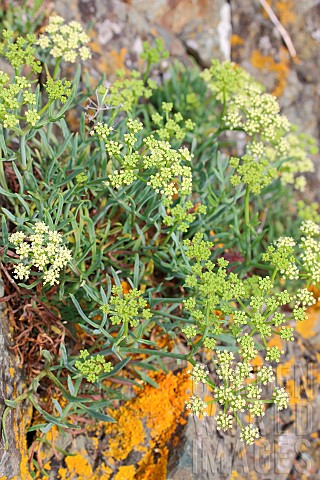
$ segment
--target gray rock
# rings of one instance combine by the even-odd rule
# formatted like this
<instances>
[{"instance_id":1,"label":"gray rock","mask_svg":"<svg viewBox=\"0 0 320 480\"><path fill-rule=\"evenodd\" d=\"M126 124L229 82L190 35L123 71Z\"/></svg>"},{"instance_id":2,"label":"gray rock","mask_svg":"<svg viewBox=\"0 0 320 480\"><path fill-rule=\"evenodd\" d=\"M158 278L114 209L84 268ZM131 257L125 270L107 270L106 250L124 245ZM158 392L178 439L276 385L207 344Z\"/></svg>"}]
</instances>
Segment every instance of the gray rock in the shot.
<instances>
[{"instance_id":1,"label":"gray rock","mask_svg":"<svg viewBox=\"0 0 320 480\"><path fill-rule=\"evenodd\" d=\"M0 478L4 478L7 480L27 480L26 460L27 458L25 432L25 427L28 420L28 412L22 408L26 405L22 404L18 408L7 410L8 414L5 419L5 427L8 439L8 447L5 446L3 431L1 427L0 448ZM0 419L6 410L5 399L13 400L22 393L23 388L22 379L22 373L11 349L12 343L11 337L9 331L9 325L3 303L0 303L0 403ZM0 277L0 299L4 296L3 284Z\"/></svg>"}]
</instances>

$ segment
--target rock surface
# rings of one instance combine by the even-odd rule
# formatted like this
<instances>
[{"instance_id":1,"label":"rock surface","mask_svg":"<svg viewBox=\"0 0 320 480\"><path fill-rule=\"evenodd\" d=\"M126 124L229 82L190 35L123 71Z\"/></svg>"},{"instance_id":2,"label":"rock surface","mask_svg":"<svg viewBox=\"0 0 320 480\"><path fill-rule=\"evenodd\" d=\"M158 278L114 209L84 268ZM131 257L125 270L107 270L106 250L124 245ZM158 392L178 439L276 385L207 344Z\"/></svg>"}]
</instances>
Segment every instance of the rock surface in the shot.
<instances>
[{"instance_id":1,"label":"rock surface","mask_svg":"<svg viewBox=\"0 0 320 480\"><path fill-rule=\"evenodd\" d=\"M21 408L11 409L5 419L5 427L8 438L8 445L5 446L3 431L1 427L0 448L0 476L1 480L28 480L29 476L27 466L25 427L28 422L28 411ZM10 348L12 344L9 332L9 326L4 309L4 304L0 303L0 408L1 419L6 408L4 403L4 399L13 399L22 393L23 387L21 371L18 366L17 362ZM0 299L4 296L3 286L0 278Z\"/></svg>"}]
</instances>

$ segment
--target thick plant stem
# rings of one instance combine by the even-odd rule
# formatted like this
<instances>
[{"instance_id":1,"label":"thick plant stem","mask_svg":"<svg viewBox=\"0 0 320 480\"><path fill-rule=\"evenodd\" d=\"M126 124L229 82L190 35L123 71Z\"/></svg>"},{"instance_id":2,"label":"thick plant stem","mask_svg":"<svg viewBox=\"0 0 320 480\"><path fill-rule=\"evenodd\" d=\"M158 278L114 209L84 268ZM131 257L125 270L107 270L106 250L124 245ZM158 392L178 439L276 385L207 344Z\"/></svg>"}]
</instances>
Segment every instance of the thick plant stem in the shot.
<instances>
[{"instance_id":1,"label":"thick plant stem","mask_svg":"<svg viewBox=\"0 0 320 480\"><path fill-rule=\"evenodd\" d=\"M251 248L250 227L250 209L249 211L250 205L250 191L249 187L247 187L245 195L244 204L245 226L245 238L246 246L245 265L247 266L249 265L251 258Z\"/></svg>"}]
</instances>

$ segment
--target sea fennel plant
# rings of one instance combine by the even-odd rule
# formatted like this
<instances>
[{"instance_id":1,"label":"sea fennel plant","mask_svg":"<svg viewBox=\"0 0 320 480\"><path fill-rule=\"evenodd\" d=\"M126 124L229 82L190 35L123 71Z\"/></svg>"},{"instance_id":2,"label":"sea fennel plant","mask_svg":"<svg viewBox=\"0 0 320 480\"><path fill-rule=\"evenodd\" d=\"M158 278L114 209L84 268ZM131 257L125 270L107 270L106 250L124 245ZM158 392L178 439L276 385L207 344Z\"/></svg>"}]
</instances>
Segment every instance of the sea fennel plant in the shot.
<instances>
[{"instance_id":1,"label":"sea fennel plant","mask_svg":"<svg viewBox=\"0 0 320 480\"><path fill-rule=\"evenodd\" d=\"M147 371L166 367L162 360L167 357L191 363L190 379L208 385L220 410L216 417L217 429L228 430L238 423L241 427L241 439L250 444L260 436L253 419L262 416L269 402L282 409L289 403L285 389L275 386L268 399L263 388L275 381L272 363L281 362L282 349L267 346L272 334L288 342L294 341L294 323L306 319L306 309L316 301L309 287L319 284L319 226L314 222L318 207L299 207L306 219L301 223L296 212L292 213L293 232L279 206L293 198L283 185L292 184L303 189L301 174L313 168L303 146L313 150L313 142L296 134L286 118L281 115L276 99L270 95L243 70L233 64L214 61L212 67L201 74L196 70L190 74L176 65L170 71L171 78L158 85L152 75L152 63L167 57L160 39L154 48L145 44L143 71L119 72L115 82L101 82L94 91L84 76L80 90L81 64L72 81L63 76L63 63L90 59L89 39L77 21L66 24L57 16L51 18L40 37L18 37L6 31L0 53L13 63L14 75L1 74L0 123L2 218L2 265L12 308L17 307L13 284L21 303L32 301L37 308L30 315L30 338L37 338L37 315L43 314L46 335L59 348L54 350L49 340L40 350L25 346L24 356L35 365L29 387L19 398L8 399L2 425L5 436L8 410L28 398L36 413L31 429L45 434L54 424L61 430L81 427L81 417L112 423L108 410L114 401L122 401L126 392L115 387L116 383L157 386ZM192 414L205 414L208 401L193 395L185 406ZM71 125L65 115L83 107L77 126ZM198 360L203 348L211 350L210 369ZM265 364L255 371L252 364L256 356L263 353ZM246 137L245 145L235 149L238 130ZM176 340L176 350L162 341L168 337ZM55 393L52 401L44 398L47 387ZM44 81L33 75L42 69ZM243 421L243 413L249 413L251 421ZM178 350L183 337L183 354Z\"/></svg>"}]
</instances>

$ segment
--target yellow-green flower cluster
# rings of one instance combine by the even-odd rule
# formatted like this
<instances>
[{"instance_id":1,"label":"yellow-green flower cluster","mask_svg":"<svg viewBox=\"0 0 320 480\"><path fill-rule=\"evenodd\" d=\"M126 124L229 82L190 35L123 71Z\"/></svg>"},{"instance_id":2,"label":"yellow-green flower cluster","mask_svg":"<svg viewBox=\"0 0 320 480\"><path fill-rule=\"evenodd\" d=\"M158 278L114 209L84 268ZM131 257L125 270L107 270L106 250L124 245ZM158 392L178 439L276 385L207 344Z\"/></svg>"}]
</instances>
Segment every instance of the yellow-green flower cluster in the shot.
<instances>
[{"instance_id":1,"label":"yellow-green flower cluster","mask_svg":"<svg viewBox=\"0 0 320 480\"><path fill-rule=\"evenodd\" d=\"M306 179L303 173L309 173L314 171L314 165L309 155L313 155L317 153L316 141L311 136L304 134L298 134L293 132L285 137L288 147L287 151L290 158L281 165L281 183L284 185L294 185L295 188L303 192L306 186Z\"/></svg>"},{"instance_id":2,"label":"yellow-green flower cluster","mask_svg":"<svg viewBox=\"0 0 320 480\"><path fill-rule=\"evenodd\" d=\"M105 141L107 153L120 164L120 168L115 170L108 177L106 184L118 189L131 184L137 179L142 179L157 193L159 193L165 197L167 201L167 207L171 203L175 195L189 195L192 191L192 176L191 167L184 163L190 163L192 156L187 148L182 147L177 150L172 147L169 142L155 139L152 134L143 139L144 149L142 153L138 151L133 152L133 148L137 140L136 136L143 127L142 123L129 119L127 125L129 132L123 135L123 144L113 140L108 140L113 128L105 124L98 124L90 134L96 134Z\"/></svg>"},{"instance_id":3,"label":"yellow-green flower cluster","mask_svg":"<svg viewBox=\"0 0 320 480\"><path fill-rule=\"evenodd\" d=\"M187 370L190 375L191 380L193 380L195 384L200 383L205 383L209 373L207 368L205 365L197 363L192 370Z\"/></svg>"},{"instance_id":4,"label":"yellow-green flower cluster","mask_svg":"<svg viewBox=\"0 0 320 480\"><path fill-rule=\"evenodd\" d=\"M263 261L270 262L273 266L279 270L283 278L287 279L294 280L299 278L299 270L296 264L296 260L294 252L295 243L291 237L281 237L272 245L268 246L267 250L262 256Z\"/></svg>"},{"instance_id":5,"label":"yellow-green flower cluster","mask_svg":"<svg viewBox=\"0 0 320 480\"><path fill-rule=\"evenodd\" d=\"M242 130L250 136L264 140L276 146L280 144L280 150L284 148L282 144L283 135L290 130L290 124L286 117L280 115L280 110L279 105L275 97L264 92L264 87L256 82L241 68L232 63L228 62L221 63L215 59L212 64L211 68L203 72L202 76L219 101L224 103L224 115L223 120L225 127L231 130L237 129Z\"/></svg>"},{"instance_id":6,"label":"yellow-green flower cluster","mask_svg":"<svg viewBox=\"0 0 320 480\"><path fill-rule=\"evenodd\" d=\"M20 36L14 40L14 32L10 30L4 30L2 33L4 40L0 45L0 54L4 55L8 60L12 66L16 71L20 69L24 66L30 67L33 73L38 74L42 71L41 62L36 59L35 55L36 51L35 47L36 43L36 36L32 34L26 35L26 39Z\"/></svg>"},{"instance_id":7,"label":"yellow-green flower cluster","mask_svg":"<svg viewBox=\"0 0 320 480\"><path fill-rule=\"evenodd\" d=\"M237 94L241 93L246 84L253 84L258 85L253 80L248 73L236 64L228 61L222 63L218 60L213 60L210 68L203 71L200 75L207 84L209 88L215 95L218 100L222 102L228 102ZM259 86L261 92L263 88Z\"/></svg>"},{"instance_id":8,"label":"yellow-green flower cluster","mask_svg":"<svg viewBox=\"0 0 320 480\"><path fill-rule=\"evenodd\" d=\"M259 417L264 416L264 402L261 398L262 390L259 384L267 385L275 380L271 366L264 366L259 369L255 379L253 373L253 367L247 361L243 362L235 362L235 354L226 350L216 350L217 357L214 363L216 367L216 375L223 381L222 385L213 387L214 399L220 405L223 410L218 413L216 417L217 429L225 431L233 427L235 417L242 427L241 434L241 438L248 444L253 443L254 439L259 437L259 431L250 424L243 426L239 419L239 413L247 412L252 417ZM277 400L281 397L275 396Z\"/></svg>"},{"instance_id":9,"label":"yellow-green flower cluster","mask_svg":"<svg viewBox=\"0 0 320 480\"><path fill-rule=\"evenodd\" d=\"M219 378L223 380L223 385L214 387L214 396L216 401L220 404L223 409L216 417L217 429L221 429L225 431L233 427L235 417L239 420L238 414L247 411L251 417L260 417L265 415L264 402L268 403L274 402L280 411L288 406L289 396L283 388L276 387L273 389L272 400L268 401L261 400L262 390L259 384L267 385L274 382L275 378L271 366L259 367L255 380L253 377L253 367L247 362L239 362L235 364L235 355L231 352L218 350L215 362L216 366L216 372ZM252 444L256 438L259 438L259 430L251 424L242 427L241 434L241 439L248 444Z\"/></svg>"},{"instance_id":10,"label":"yellow-green flower cluster","mask_svg":"<svg viewBox=\"0 0 320 480\"><path fill-rule=\"evenodd\" d=\"M271 263L281 274L283 278L287 278L291 280L296 280L302 275L308 278L310 285L317 285L320 281L320 244L319 240L320 234L320 226L311 220L304 220L300 229L303 235L298 246L294 240L290 237L281 237L272 244L262 256L262 259ZM296 261L298 258L300 261Z\"/></svg>"},{"instance_id":11,"label":"yellow-green flower cluster","mask_svg":"<svg viewBox=\"0 0 320 480\"><path fill-rule=\"evenodd\" d=\"M110 373L113 368L111 362L107 362L103 356L99 354L90 356L89 352L86 350L81 350L79 356L79 360L75 361L75 366L79 371L89 382L93 383L98 380L99 376L103 373Z\"/></svg>"},{"instance_id":12,"label":"yellow-green flower cluster","mask_svg":"<svg viewBox=\"0 0 320 480\"><path fill-rule=\"evenodd\" d=\"M112 295L108 304L105 304L100 307L103 313L108 315L112 324L114 325L125 324L130 324L131 327L135 327L139 325L140 321L149 319L153 316L148 306L146 301L142 296L142 292L134 288L127 293L123 293L122 287L116 286L112 286Z\"/></svg>"},{"instance_id":13,"label":"yellow-green flower cluster","mask_svg":"<svg viewBox=\"0 0 320 480\"><path fill-rule=\"evenodd\" d=\"M63 236L55 230L51 230L44 222L38 221L34 225L30 232L19 231L10 235L9 241L15 248L16 252L20 258L14 269L14 278L21 280L28 280L29 276L33 274L31 269L35 268L42 273L42 277L44 284L49 284L52 286L59 283L59 279L61 271L72 259L71 251L62 244Z\"/></svg>"},{"instance_id":14,"label":"yellow-green flower cluster","mask_svg":"<svg viewBox=\"0 0 320 480\"><path fill-rule=\"evenodd\" d=\"M150 98L154 89L157 87L156 83L150 79L147 80L146 85L138 71L133 70L128 74L122 70L117 72L119 78L110 86L105 87L101 86L98 93L104 96L106 105L110 108L117 108L127 112L131 112L133 108L138 104L140 98Z\"/></svg>"},{"instance_id":15,"label":"yellow-green flower cluster","mask_svg":"<svg viewBox=\"0 0 320 480\"><path fill-rule=\"evenodd\" d=\"M228 263L224 258L219 258L217 266L210 261L212 243L203 240L203 234L197 233L192 240L185 240L183 244L187 247L186 255L191 259L195 259L195 264L190 265L191 273L186 276L186 284L195 294L184 301L184 309L189 312L194 324L188 327L190 331L194 327L194 333L201 334L205 333L213 336L222 333L227 333L236 338L239 348L238 353L246 362L255 358L258 354L252 333L259 334L263 342L275 331L282 338L288 341L292 341L292 329L282 326L286 321L285 315L278 311L285 305L289 305L293 298L287 291L273 293L273 283L269 277L255 277L254 281L241 280L236 274L227 272ZM283 271L290 269L294 259L293 255L292 238L287 241L278 239L279 248L269 247L265 259L277 265L277 269ZM217 311L221 312L222 316L216 315Z\"/></svg>"},{"instance_id":16,"label":"yellow-green flower cluster","mask_svg":"<svg viewBox=\"0 0 320 480\"><path fill-rule=\"evenodd\" d=\"M185 283L192 293L184 302L184 308L190 315L182 329L188 339L189 344L198 346L201 342L204 347L214 348L216 357L214 361L215 375L221 382L217 384L213 384L202 364L196 364L191 374L195 380L206 383L212 388L214 401L220 404L223 410L216 418L217 428L225 430L233 427L235 417L239 421L239 413L247 412L252 417L264 416L264 403L275 403L280 410L287 407L289 398L284 389L275 387L271 399L262 399L263 391L261 385L265 386L276 381L271 364L266 364L258 368L255 376L250 362L259 355L256 342L259 335L265 348L265 361L278 363L284 351L277 346L268 346L266 338L276 333L282 340L294 341L293 328L285 324L293 319L302 321L306 316L306 310L316 301L311 291L306 288L301 288L292 295L286 290L274 290L273 280L277 273L295 278L299 273L295 265L296 247L302 252L300 264L304 275L310 273L313 281L317 274L315 270L320 263L319 244L314 237L320 236L320 227L312 221L305 221L300 228L304 236L299 246L291 237L281 237L269 248L264 256L264 260L270 262L275 268L273 278L255 276L247 280L242 280L232 272L227 272L228 262L220 257L215 266L210 259L213 243L204 240L202 233L197 233L192 240L185 240L186 254L191 261L188 267L191 271L186 277ZM236 340L238 348L236 354L227 349L222 350L210 341L221 333L232 336ZM242 427L241 438L250 445L260 435L258 430L252 423ZM191 398L188 408L195 414L201 413L205 407L197 398ZM291 315L283 312L283 306L293 310Z\"/></svg>"},{"instance_id":17,"label":"yellow-green flower cluster","mask_svg":"<svg viewBox=\"0 0 320 480\"><path fill-rule=\"evenodd\" d=\"M40 116L36 108L36 95L33 93L31 84L27 78L22 76L15 76L13 82L10 82L10 77L4 72L0 71L0 121L5 128L12 129L19 127L20 118L34 127L40 118ZM24 117L22 117L20 111L22 106L28 106L24 113Z\"/></svg>"},{"instance_id":18,"label":"yellow-green flower cluster","mask_svg":"<svg viewBox=\"0 0 320 480\"><path fill-rule=\"evenodd\" d=\"M316 223L320 225L319 204L320 203L314 202L309 203L303 200L299 200L297 203L298 213L299 218L302 220L311 220Z\"/></svg>"},{"instance_id":19,"label":"yellow-green flower cluster","mask_svg":"<svg viewBox=\"0 0 320 480\"><path fill-rule=\"evenodd\" d=\"M90 40L88 36L85 32L81 24L75 21L72 21L67 24L65 23L63 18L57 15L50 17L48 25L45 28L45 33L39 36L38 45L43 49L49 49L51 55L55 58L63 58L66 62L75 63L78 59L85 60L91 58L91 50L87 45Z\"/></svg>"},{"instance_id":20,"label":"yellow-green flower cluster","mask_svg":"<svg viewBox=\"0 0 320 480\"><path fill-rule=\"evenodd\" d=\"M152 46L147 42L143 42L143 51L140 56L140 58L146 61L148 65L157 64L161 60L166 58L169 56L169 52L164 49L164 46L163 41L160 37L155 39L155 44L156 45Z\"/></svg>"},{"instance_id":21,"label":"yellow-green flower cluster","mask_svg":"<svg viewBox=\"0 0 320 480\"><path fill-rule=\"evenodd\" d=\"M194 123L190 119L186 120L182 126L181 123L183 121L183 117L180 112L176 113L171 117L169 117L169 113L173 110L173 103L162 102L162 109L165 114L165 122L161 115L157 112L156 114L152 115L152 119L155 125L159 127L156 132L160 139L169 141L174 138L178 140L182 140L186 137L186 132L194 129Z\"/></svg>"},{"instance_id":22,"label":"yellow-green flower cluster","mask_svg":"<svg viewBox=\"0 0 320 480\"><path fill-rule=\"evenodd\" d=\"M188 325L186 326L181 328L181 330L185 335L188 340L189 340L197 335L198 332L197 329L195 325Z\"/></svg>"},{"instance_id":23,"label":"yellow-green flower cluster","mask_svg":"<svg viewBox=\"0 0 320 480\"><path fill-rule=\"evenodd\" d=\"M260 437L259 429L252 424L248 424L247 426L243 428L240 434L240 440L245 442L246 444L251 445Z\"/></svg>"},{"instance_id":24,"label":"yellow-green flower cluster","mask_svg":"<svg viewBox=\"0 0 320 480\"><path fill-rule=\"evenodd\" d=\"M254 194L259 194L263 188L269 185L278 175L276 168L273 167L269 160L265 155L265 149L262 142L253 142L247 145L247 150L245 155L241 158L231 157L229 161L230 165L235 169L236 174L231 177L230 181L234 186L240 183L247 185Z\"/></svg>"},{"instance_id":25,"label":"yellow-green flower cluster","mask_svg":"<svg viewBox=\"0 0 320 480\"><path fill-rule=\"evenodd\" d=\"M300 229L303 235L301 239L300 247L302 251L301 255L302 263L302 269L307 275L311 284L320 284L320 244L319 240L320 234L320 226L312 221L310 220L305 220L302 224L301 229Z\"/></svg>"},{"instance_id":26,"label":"yellow-green flower cluster","mask_svg":"<svg viewBox=\"0 0 320 480\"><path fill-rule=\"evenodd\" d=\"M179 203L173 207L167 210L168 215L164 218L163 223L167 226L176 226L177 230L184 233L188 231L190 224L195 221L197 215L206 214L206 206L199 204L195 206L190 200L183 203Z\"/></svg>"},{"instance_id":27,"label":"yellow-green flower cluster","mask_svg":"<svg viewBox=\"0 0 320 480\"><path fill-rule=\"evenodd\" d=\"M202 75L209 88L223 105L221 130L241 130L254 140L248 145L246 154L241 160L232 158L231 163L237 171L237 175L232 177L231 182L235 185L241 182L251 186L251 190L256 193L260 193L261 189L271 183L273 179L277 177L277 171L281 172L280 178L283 185L291 184L303 192L306 186L306 180L303 174L314 171L314 166L308 155L316 152L316 141L307 135L298 135L294 132L295 128L291 125L285 116L280 115L280 109L276 98L270 94L264 92L264 87L252 79L249 74L241 68L230 62L221 63L215 59L210 69L205 70ZM276 163L280 158L285 160L279 167Z\"/></svg>"},{"instance_id":28,"label":"yellow-green flower cluster","mask_svg":"<svg viewBox=\"0 0 320 480\"><path fill-rule=\"evenodd\" d=\"M60 102L65 103L71 93L71 82L66 80L55 80L49 77L44 87L48 95L48 99L52 101L57 100L62 101Z\"/></svg>"},{"instance_id":29,"label":"yellow-green flower cluster","mask_svg":"<svg viewBox=\"0 0 320 480\"><path fill-rule=\"evenodd\" d=\"M274 402L277 406L279 410L282 410L288 407L289 401L289 396L288 394L283 387L281 388L276 386L273 392L273 398Z\"/></svg>"},{"instance_id":30,"label":"yellow-green flower cluster","mask_svg":"<svg viewBox=\"0 0 320 480\"><path fill-rule=\"evenodd\" d=\"M280 115L280 107L275 97L270 94L265 93L261 93L261 89L258 85L249 84L244 87L243 92L238 94L228 102L226 114L223 119L225 124L230 130L239 129L247 133L247 135L267 141L276 146L281 142L283 137L290 129L290 124L285 116Z\"/></svg>"}]
</instances>

